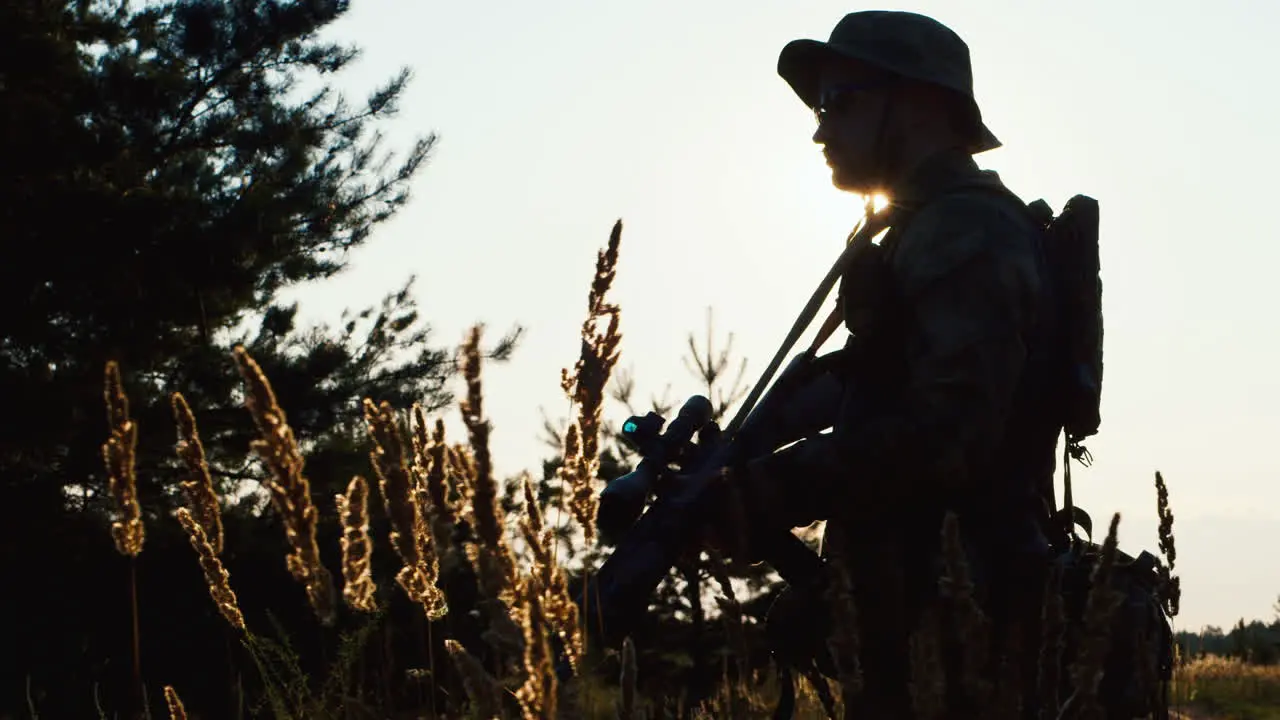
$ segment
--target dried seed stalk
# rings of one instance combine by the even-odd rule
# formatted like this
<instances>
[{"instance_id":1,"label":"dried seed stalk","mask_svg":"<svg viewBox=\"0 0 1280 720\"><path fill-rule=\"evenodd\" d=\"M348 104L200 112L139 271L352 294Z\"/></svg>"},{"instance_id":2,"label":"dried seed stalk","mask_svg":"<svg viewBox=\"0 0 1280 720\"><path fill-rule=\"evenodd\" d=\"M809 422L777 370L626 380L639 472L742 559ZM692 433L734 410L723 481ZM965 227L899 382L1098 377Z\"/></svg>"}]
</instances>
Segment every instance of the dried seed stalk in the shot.
<instances>
[{"instance_id":1,"label":"dried seed stalk","mask_svg":"<svg viewBox=\"0 0 1280 720\"><path fill-rule=\"evenodd\" d=\"M455 443L446 447L447 454L446 473L450 485L464 504L470 505L474 482L477 472L476 462L470 446L464 443Z\"/></svg>"},{"instance_id":2,"label":"dried seed stalk","mask_svg":"<svg viewBox=\"0 0 1280 720\"><path fill-rule=\"evenodd\" d=\"M1084 614L1084 626L1075 660L1071 668L1072 683L1075 690L1067 704L1078 711L1081 718L1101 718L1103 714L1098 701L1098 691L1105 669L1106 657L1110 647L1110 635L1112 616L1124 597L1111 587L1111 579L1117 552L1117 536L1120 514L1114 513L1107 536L1100 551L1099 560L1093 571Z\"/></svg>"},{"instance_id":3,"label":"dried seed stalk","mask_svg":"<svg viewBox=\"0 0 1280 720\"><path fill-rule=\"evenodd\" d=\"M371 575L371 566L372 543L369 535L368 486L366 480L357 474L351 480L345 494L337 494L335 498L343 529L343 536L341 540L343 573L344 579L343 596L349 606L357 611L372 612L377 609L376 586Z\"/></svg>"},{"instance_id":4,"label":"dried seed stalk","mask_svg":"<svg viewBox=\"0 0 1280 720\"><path fill-rule=\"evenodd\" d=\"M541 511L536 499L530 477L525 473L523 484L526 512L520 523L521 532L530 549L533 561L531 571L544 591L542 599L549 627L559 636L569 663L576 673L583 651L583 641L578 619L578 607L571 597L563 570L557 563L554 556L554 529L545 526Z\"/></svg>"},{"instance_id":5,"label":"dried seed stalk","mask_svg":"<svg viewBox=\"0 0 1280 720\"><path fill-rule=\"evenodd\" d=\"M176 392L171 395L171 403L178 431L177 454L186 466L192 478L180 483L193 514L202 527L216 553L221 554L223 547L223 529L219 499L213 483L193 413L182 394Z\"/></svg>"},{"instance_id":6,"label":"dried seed stalk","mask_svg":"<svg viewBox=\"0 0 1280 720\"><path fill-rule=\"evenodd\" d=\"M171 686L164 686L164 695L170 716L170 720L187 720L187 715L184 707L175 689Z\"/></svg>"},{"instance_id":7,"label":"dried seed stalk","mask_svg":"<svg viewBox=\"0 0 1280 720\"><path fill-rule=\"evenodd\" d=\"M444 644L452 660L462 679L465 690L471 701L475 716L487 720L501 717L502 697L503 691L499 683L488 673L480 662L466 651L460 643L452 639L445 639Z\"/></svg>"},{"instance_id":8,"label":"dried seed stalk","mask_svg":"<svg viewBox=\"0 0 1280 720\"><path fill-rule=\"evenodd\" d=\"M939 620L937 607L928 607L918 626L911 634L909 640L909 652L911 673L910 688L910 697L915 716L923 720L932 720L943 716L946 703L946 675L942 659L942 628Z\"/></svg>"},{"instance_id":9,"label":"dried seed stalk","mask_svg":"<svg viewBox=\"0 0 1280 720\"><path fill-rule=\"evenodd\" d=\"M594 541L596 513L598 502L593 484L599 469L599 447L600 419L605 387L619 356L620 333L619 328L620 310L618 305L606 302L605 298L615 277L622 226L620 219L614 225L606 248L598 252L595 274L588 294L588 315L582 326L580 355L571 374L567 369L562 371L561 386L577 408L577 418L571 429L576 435L574 448L566 436L563 476L571 488L570 507L575 518L582 527L587 543ZM601 321L607 319L604 329L600 329Z\"/></svg>"},{"instance_id":10,"label":"dried seed stalk","mask_svg":"<svg viewBox=\"0 0 1280 720\"><path fill-rule=\"evenodd\" d=\"M638 669L635 648L632 640L629 635L623 640L621 656L620 693L617 711L619 720L635 720L638 716L636 704Z\"/></svg>"},{"instance_id":11,"label":"dried seed stalk","mask_svg":"<svg viewBox=\"0 0 1280 720\"><path fill-rule=\"evenodd\" d=\"M260 438L250 444L270 470L271 476L265 483L272 501L284 524L287 541L292 551L286 558L286 564L291 574L304 586L310 604L322 624L328 626L334 623L336 611L335 593L332 576L321 562L316 539L318 512L311 499L309 482L303 474L304 459L284 412L277 402L273 391L263 371L242 346L234 348L234 357L246 386L246 404L259 430Z\"/></svg>"},{"instance_id":12,"label":"dried seed stalk","mask_svg":"<svg viewBox=\"0 0 1280 720\"><path fill-rule=\"evenodd\" d=\"M473 464L471 478L471 523L477 537L475 555L472 559L484 593L488 598L499 598L508 604L513 604L515 590L518 580L515 561L505 537L502 516L497 500L497 483L494 477L489 447L490 425L483 412L480 346L483 327L475 326L469 331L461 349L463 373L468 392L461 403L463 419L468 431Z\"/></svg>"},{"instance_id":13,"label":"dried seed stalk","mask_svg":"<svg viewBox=\"0 0 1280 720\"><path fill-rule=\"evenodd\" d=\"M428 425L420 405L415 403L411 412L411 434L413 445L413 462L412 469L418 491L426 494L420 503L442 566L445 562L445 556L452 543L451 539L456 523L456 511L449 499L450 491L447 475L447 448L444 441L444 425L442 419L437 419L432 433L428 434Z\"/></svg>"},{"instance_id":14,"label":"dried seed stalk","mask_svg":"<svg viewBox=\"0 0 1280 720\"><path fill-rule=\"evenodd\" d=\"M126 556L135 557L142 551L145 535L140 506L137 499L135 456L137 440L137 424L130 419L128 399L124 391L118 365L114 360L106 364L104 397L107 406L110 435L102 450L108 476L109 491L115 501L120 518L111 524L111 532L117 551Z\"/></svg>"},{"instance_id":15,"label":"dried seed stalk","mask_svg":"<svg viewBox=\"0 0 1280 720\"><path fill-rule=\"evenodd\" d=\"M1165 559L1159 568L1160 580L1161 598L1165 611L1170 618L1177 616L1180 609L1180 578L1173 575L1176 558L1176 550L1174 542L1173 525L1174 518L1169 503L1168 489L1160 472L1155 472L1155 481L1157 492L1159 526L1158 527L1158 547Z\"/></svg>"},{"instance_id":16,"label":"dried seed stalk","mask_svg":"<svg viewBox=\"0 0 1280 720\"><path fill-rule=\"evenodd\" d=\"M246 627L236 596L230 585L229 576L200 525L186 508L181 508L176 511L177 518L189 536L189 542L197 553L211 597L225 619L238 630L245 631Z\"/></svg>"},{"instance_id":17,"label":"dried seed stalk","mask_svg":"<svg viewBox=\"0 0 1280 720\"><path fill-rule=\"evenodd\" d=\"M522 709L524 720L537 720L556 717L557 683L550 646L547 640L547 623L541 598L544 593L536 578L530 577L523 580L517 590L519 602L518 613L524 641L524 664L525 680L522 686L516 690L515 695Z\"/></svg>"},{"instance_id":18,"label":"dried seed stalk","mask_svg":"<svg viewBox=\"0 0 1280 720\"><path fill-rule=\"evenodd\" d=\"M378 405L366 398L363 402L368 432L375 445L370 457L379 481L386 511L391 520L391 539L393 548L404 564L396 579L413 601L422 605L429 618L437 619L447 612L444 596L437 585L439 565L416 498L404 442L394 411L386 401Z\"/></svg>"}]
</instances>

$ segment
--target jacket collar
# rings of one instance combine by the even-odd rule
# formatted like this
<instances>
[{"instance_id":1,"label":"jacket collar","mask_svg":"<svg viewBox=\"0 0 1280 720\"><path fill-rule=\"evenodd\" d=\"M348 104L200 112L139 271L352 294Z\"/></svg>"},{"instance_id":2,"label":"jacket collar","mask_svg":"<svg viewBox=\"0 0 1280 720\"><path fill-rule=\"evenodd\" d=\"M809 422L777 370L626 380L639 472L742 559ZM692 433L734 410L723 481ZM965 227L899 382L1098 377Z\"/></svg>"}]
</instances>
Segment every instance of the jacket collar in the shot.
<instances>
[{"instance_id":1,"label":"jacket collar","mask_svg":"<svg viewBox=\"0 0 1280 720\"><path fill-rule=\"evenodd\" d=\"M960 149L940 151L929 157L893 189L891 200L894 206L908 211L917 209L930 200L958 187L988 186L998 187L1002 184L997 172L980 169L971 155Z\"/></svg>"}]
</instances>

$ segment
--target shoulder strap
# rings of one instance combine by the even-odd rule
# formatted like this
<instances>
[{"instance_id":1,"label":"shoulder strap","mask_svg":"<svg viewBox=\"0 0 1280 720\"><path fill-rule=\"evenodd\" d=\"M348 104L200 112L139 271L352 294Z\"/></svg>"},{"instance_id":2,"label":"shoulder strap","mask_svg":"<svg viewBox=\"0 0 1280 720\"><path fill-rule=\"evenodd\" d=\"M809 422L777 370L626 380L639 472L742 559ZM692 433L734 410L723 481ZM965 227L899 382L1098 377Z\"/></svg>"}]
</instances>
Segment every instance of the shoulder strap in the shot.
<instances>
[{"instance_id":1,"label":"shoulder strap","mask_svg":"<svg viewBox=\"0 0 1280 720\"><path fill-rule=\"evenodd\" d=\"M872 239L896 220L896 213L893 207L875 214L869 206L862 223L851 235L845 248L813 293L767 368L746 397L724 432L731 436L740 428L787 355L812 322L835 284L855 256L871 243ZM805 352L805 356L811 358L840 323L839 307L824 321L815 340Z\"/></svg>"}]
</instances>

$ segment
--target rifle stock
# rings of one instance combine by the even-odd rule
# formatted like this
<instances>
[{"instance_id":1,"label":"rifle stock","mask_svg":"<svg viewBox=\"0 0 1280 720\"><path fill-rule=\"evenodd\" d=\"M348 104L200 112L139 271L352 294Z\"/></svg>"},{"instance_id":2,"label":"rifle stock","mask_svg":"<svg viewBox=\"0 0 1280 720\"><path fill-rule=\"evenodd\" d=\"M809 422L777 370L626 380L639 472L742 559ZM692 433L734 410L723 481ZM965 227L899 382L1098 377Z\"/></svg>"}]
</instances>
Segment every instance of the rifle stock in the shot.
<instances>
[{"instance_id":1,"label":"rifle stock","mask_svg":"<svg viewBox=\"0 0 1280 720\"><path fill-rule=\"evenodd\" d=\"M633 631L635 624L644 614L654 591L676 562L682 551L692 542L708 511L707 504L714 494L710 486L718 470L686 477L679 491L661 495L640 518L591 580L604 643L616 647ZM824 561L801 540L785 528L762 533L752 540L762 561L770 565L792 586L814 588L822 584Z\"/></svg>"},{"instance_id":2,"label":"rifle stock","mask_svg":"<svg viewBox=\"0 0 1280 720\"><path fill-rule=\"evenodd\" d=\"M697 533L718 510L715 484L723 468L735 466L755 453L772 451L767 438L776 439L776 417L785 405L785 397L794 392L814 361L810 352L798 354L733 435L722 434L701 455L696 467L687 469L678 482L664 483L662 491L621 538L614 550L590 582L598 616L605 644L617 646L634 628L635 622L646 612L651 596L685 549L697 540ZM779 572L788 583L808 588L821 581L823 560L788 529L779 527L757 532L750 541L758 557Z\"/></svg>"}]
</instances>

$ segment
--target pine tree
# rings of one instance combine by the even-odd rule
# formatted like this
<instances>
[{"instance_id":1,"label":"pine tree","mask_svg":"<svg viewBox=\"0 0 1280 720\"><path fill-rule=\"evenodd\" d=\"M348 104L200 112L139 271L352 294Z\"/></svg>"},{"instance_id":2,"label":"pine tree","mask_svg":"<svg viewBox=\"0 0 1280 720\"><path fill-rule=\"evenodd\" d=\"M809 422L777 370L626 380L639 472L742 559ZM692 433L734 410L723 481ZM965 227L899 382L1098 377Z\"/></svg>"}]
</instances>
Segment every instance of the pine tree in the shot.
<instances>
[{"instance_id":1,"label":"pine tree","mask_svg":"<svg viewBox=\"0 0 1280 720\"><path fill-rule=\"evenodd\" d=\"M400 160L383 150L379 123L393 115L409 76L402 72L355 108L320 82L355 60L355 50L318 41L316 33L346 12L345 2L220 2L193 0L131 8L125 3L7 3L0 45L6 47L0 102L7 127L0 140L5 166L0 233L14 249L0 269L0 303L23 312L5 313L0 384L25 421L5 427L0 468L6 488L48 508L70 489L83 505L102 499L99 445L105 433L100 408L102 367L116 359L139 412L140 478L158 477L174 438L165 395L181 390L196 410L209 445L236 449L214 459L221 480L243 479L244 445L222 436L244 426L228 346L244 341L282 389L301 434L335 427L333 420L357 417L356 396L371 393L441 403L447 356L425 348L426 329L417 316L408 287L391 294L383 307L359 313L338 330L295 328L295 309L275 302L281 289L330 277L343 269L347 252L363 244L374 227L401 206L436 137L418 138Z\"/></svg>"},{"instance_id":2,"label":"pine tree","mask_svg":"<svg viewBox=\"0 0 1280 720\"><path fill-rule=\"evenodd\" d=\"M137 478L148 538L141 563L159 562L172 546L185 571L192 560L170 511L181 496L171 392L181 392L193 410L222 497L243 507L228 517L228 551L240 568L261 557L262 575L240 570L240 586L284 578L281 531L269 511L252 524L235 521L264 507L258 483L265 475L248 446L253 429L230 350L242 343L267 373L307 456L306 471L321 518L322 549L333 552L334 494L370 465L359 402L365 396L403 408L419 402L429 413L451 401L452 351L438 346L414 303L411 277L389 291L381 305L348 313L335 326L299 327L297 306L281 302L281 291L334 277L380 224L402 207L437 138L431 133L389 150L384 133L410 78L406 69L354 101L333 91L330 80L357 59L358 50L323 41L318 35L348 11L342 0L185 0L131 4L125 0L18 0L0 3L0 228L6 251L0 275L0 391L9 418L0 429L0 561L12 578L43 578L41 592L13 594L0 641L24 662L22 671L69 692L49 696L45 716L81 716L93 708L58 709L57 702L85 701L114 656L125 650L113 635L127 620L116 603L119 568L110 562L108 522L114 510L106 486L102 447L109 431L103 404L103 366L117 361L138 429ZM178 643L184 628L144 629L142 644ZM492 358L506 358L515 342L511 335L492 349ZM165 580L144 567L141 583ZM23 691L6 685L3 698L22 698ZM160 611L144 615L145 622L164 623ZM143 603L162 595L142 588Z\"/></svg>"}]
</instances>

